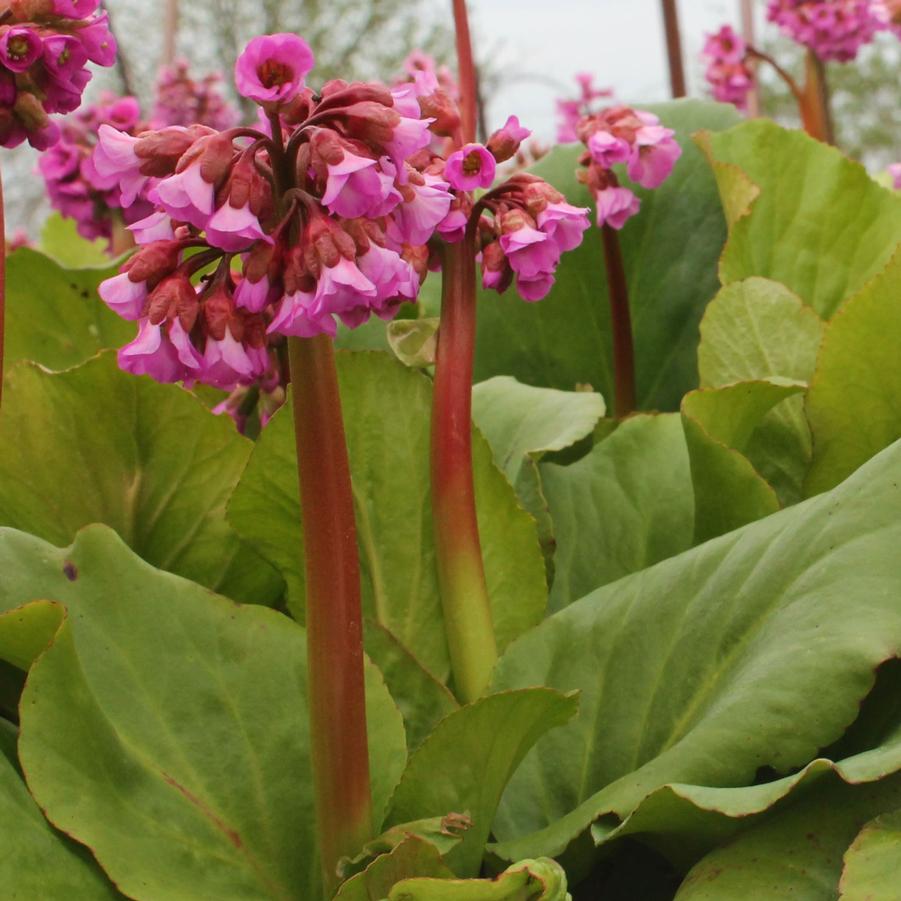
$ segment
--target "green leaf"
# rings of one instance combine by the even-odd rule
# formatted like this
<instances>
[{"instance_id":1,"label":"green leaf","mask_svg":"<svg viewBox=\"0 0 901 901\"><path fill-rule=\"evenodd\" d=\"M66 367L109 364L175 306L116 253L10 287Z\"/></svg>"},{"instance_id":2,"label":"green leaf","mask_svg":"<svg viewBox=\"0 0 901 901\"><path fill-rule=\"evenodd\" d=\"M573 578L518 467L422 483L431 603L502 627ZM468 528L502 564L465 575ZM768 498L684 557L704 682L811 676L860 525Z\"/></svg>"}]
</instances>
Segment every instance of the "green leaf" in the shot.
<instances>
[{"instance_id":1,"label":"green leaf","mask_svg":"<svg viewBox=\"0 0 901 901\"><path fill-rule=\"evenodd\" d=\"M389 852L379 856L362 872L357 874L342 885L335 897L335 901L384 901L394 884L411 877L433 877L439 879L453 878L453 874L442 861L440 852L430 841L410 834Z\"/></svg>"},{"instance_id":2,"label":"green leaf","mask_svg":"<svg viewBox=\"0 0 901 901\"><path fill-rule=\"evenodd\" d=\"M444 682L450 670L435 568L430 499L429 463L431 380L382 353L338 353L337 360L345 426L350 457L363 576L365 616L386 628L434 676ZM477 433L474 437L474 468L481 534L496 634L501 647L542 619L546 601L546 583L535 523L518 505L514 493L492 461L489 446ZM290 609L297 618L303 618L303 581L299 556L302 540L296 482L296 459L289 403L264 430L229 507L229 519L240 534L283 573L288 585Z\"/></svg>"},{"instance_id":3,"label":"green leaf","mask_svg":"<svg viewBox=\"0 0 901 901\"><path fill-rule=\"evenodd\" d=\"M684 434L678 414L631 416L581 460L568 466L541 464L541 475L556 533L555 576L549 602L551 610L559 610L596 588L691 548L694 517L694 499Z\"/></svg>"},{"instance_id":4,"label":"green leaf","mask_svg":"<svg viewBox=\"0 0 901 901\"><path fill-rule=\"evenodd\" d=\"M842 734L873 685L875 667L896 654L901 640L901 573L896 562L901 530L901 443L894 444L832 492L759 521L605 587L556 614L511 647L498 665L495 688L508 689L537 684L582 692L579 718L541 740L513 778L493 826L504 858L513 861L531 853L557 856L597 820L626 817L652 792L674 782L713 787L748 787L762 766L784 772L803 765Z\"/></svg>"},{"instance_id":5,"label":"green leaf","mask_svg":"<svg viewBox=\"0 0 901 901\"><path fill-rule=\"evenodd\" d=\"M395 356L405 365L413 367L426 367L435 364L439 318L426 318L424 319L402 319L389 322L387 328L387 340Z\"/></svg>"},{"instance_id":6,"label":"green leaf","mask_svg":"<svg viewBox=\"0 0 901 901\"><path fill-rule=\"evenodd\" d=\"M691 871L676 897L680 901L743 901L748 898L765 898L773 901L802 898L806 901L832 901L837 897L843 854L860 830L873 816L898 806L901 801L901 776L897 775L879 782L856 786L835 781L828 785L816 785L789 808L766 818L722 848L712 852ZM882 885L882 894L864 894L842 895L849 901L892 899L897 897L898 877L901 873L896 856L891 881Z\"/></svg>"},{"instance_id":7,"label":"green leaf","mask_svg":"<svg viewBox=\"0 0 901 901\"><path fill-rule=\"evenodd\" d=\"M211 415L197 399L177 386L160 384L119 371L114 354L106 353L76 369L54 374L24 363L9 373L0 420L0 523L35 535L57 545L67 545L82 526L96 521L109 525L146 561L248 602L273 603L283 590L279 576L241 541L225 520L225 505L249 457L252 443L236 433L228 419Z\"/></svg>"},{"instance_id":8,"label":"green leaf","mask_svg":"<svg viewBox=\"0 0 901 901\"><path fill-rule=\"evenodd\" d=\"M136 334L135 325L120 318L99 299L97 288L102 281L116 273L117 267L108 262L103 269L66 270L53 260L34 250L23 247L9 256L7 274L6 367L20 360L30 360L52 369L63 369L83 363L102 349L118 347L130 341Z\"/></svg>"},{"instance_id":9,"label":"green leaf","mask_svg":"<svg viewBox=\"0 0 901 901\"><path fill-rule=\"evenodd\" d=\"M767 380L741 382L715 389L701 389L687 394L682 403L682 419L690 458L695 497L695 542L699 543L733 530L777 511L781 507L775 490L757 471L745 454L754 433L766 414L786 399L804 392L807 384L773 377Z\"/></svg>"},{"instance_id":10,"label":"green leaf","mask_svg":"<svg viewBox=\"0 0 901 901\"><path fill-rule=\"evenodd\" d=\"M631 304L636 347L638 396L641 409L676 410L683 394L697 385L696 359L697 327L705 305L717 290L716 265L725 237L725 223L712 172L690 137L695 130L727 128L738 121L734 107L691 100L648 107L676 132L684 153L667 183L651 192L638 188L643 210L620 233ZM495 375L511 375L523 383L569 390L586 383L608 398L613 396L612 357L606 280L600 234L592 226L579 249L565 254L558 271L556 286L546 299L536 304L523 303L512 289L499 298L493 291L480 293L476 378L477 382ZM589 191L575 179L581 145L557 146L532 169L564 193L571 204L591 206Z\"/></svg>"},{"instance_id":11,"label":"green leaf","mask_svg":"<svg viewBox=\"0 0 901 901\"><path fill-rule=\"evenodd\" d=\"M412 755L391 802L388 824L394 824L456 812L467 812L474 824L463 836L461 844L447 855L447 862L458 875L468 877L478 873L497 805L508 781L530 747L545 733L571 719L578 706L577 697L542 688L531 688L484 697L448 716Z\"/></svg>"},{"instance_id":12,"label":"green leaf","mask_svg":"<svg viewBox=\"0 0 901 901\"><path fill-rule=\"evenodd\" d=\"M901 254L899 250L886 268L857 295L846 303L828 326L807 400L807 412L814 438L813 462L806 485L808 495L832 488L879 451L901 437L901 368L898 364L898 348L901 341Z\"/></svg>"},{"instance_id":13,"label":"green leaf","mask_svg":"<svg viewBox=\"0 0 901 901\"><path fill-rule=\"evenodd\" d=\"M701 336L698 357L701 387L720 387L737 382L778 377L806 382L812 379L824 325L815 312L781 284L760 278L751 278L725 286L707 308L700 326ZM781 402L762 418L745 451L747 458L764 479L772 485L784 507L797 502L803 495L803 484L813 453L812 440L802 397L792 397Z\"/></svg>"},{"instance_id":14,"label":"green leaf","mask_svg":"<svg viewBox=\"0 0 901 901\"><path fill-rule=\"evenodd\" d=\"M524 385L510 377L499 376L473 386L473 419L491 447L496 465L502 470L525 507L536 518L542 543L548 555L553 553L553 527L537 464L546 453L564 450L591 434L605 412L604 398L593 392L567 392Z\"/></svg>"},{"instance_id":15,"label":"green leaf","mask_svg":"<svg viewBox=\"0 0 901 901\"><path fill-rule=\"evenodd\" d=\"M389 689L403 716L407 734L407 746L412 749L419 746L440 720L460 706L448 688L425 669L416 657L383 626L368 620L364 622L365 632L365 641L367 652L382 673Z\"/></svg>"},{"instance_id":16,"label":"green leaf","mask_svg":"<svg viewBox=\"0 0 901 901\"><path fill-rule=\"evenodd\" d=\"M50 826L30 795L15 765L14 743L7 749L5 738L0 747L0 822L4 823L0 836L0 881L10 899L34 899L75 898L95 901L122 898L86 851Z\"/></svg>"},{"instance_id":17,"label":"green leaf","mask_svg":"<svg viewBox=\"0 0 901 901\"><path fill-rule=\"evenodd\" d=\"M41 232L40 245L41 251L64 267L73 269L92 268L106 269L110 267L111 259L108 249L109 243L101 238L91 241L81 237L78 233L75 221L64 217L58 213L53 213L45 221Z\"/></svg>"},{"instance_id":18,"label":"green leaf","mask_svg":"<svg viewBox=\"0 0 901 901\"><path fill-rule=\"evenodd\" d=\"M720 278L726 284L759 275L782 283L825 318L830 318L843 299L856 292L884 267L897 246L901 229L901 197L874 182L861 165L848 159L837 150L796 130L786 130L768 120L756 119L721 133L701 135L699 141L715 168L724 204L734 220L720 264Z\"/></svg>"},{"instance_id":19,"label":"green leaf","mask_svg":"<svg viewBox=\"0 0 901 901\"><path fill-rule=\"evenodd\" d=\"M187 885L192 896L228 900L315 897L317 876L306 698L306 647L303 629L287 617L259 606L240 606L176 576L153 569L131 553L112 531L95 525L81 532L72 548L58 549L14 530L0 530L0 609L11 610L35 597L56 599L69 610L47 650L33 663L21 705L20 754L30 789L52 823L90 847L107 873L131 898L184 899ZM375 810L382 811L405 762L402 720L376 669L367 668L367 690Z\"/></svg>"},{"instance_id":20,"label":"green leaf","mask_svg":"<svg viewBox=\"0 0 901 901\"><path fill-rule=\"evenodd\" d=\"M892 901L897 895L898 887L901 882L901 809L878 817L866 824L846 852L844 858L844 868L840 883L840 901Z\"/></svg>"},{"instance_id":21,"label":"green leaf","mask_svg":"<svg viewBox=\"0 0 901 901\"><path fill-rule=\"evenodd\" d=\"M386 901L572 901L567 889L566 874L557 862L549 859L523 861L509 868L495 879L451 880L440 880L432 878L416 878L406 880L394 886Z\"/></svg>"}]
</instances>

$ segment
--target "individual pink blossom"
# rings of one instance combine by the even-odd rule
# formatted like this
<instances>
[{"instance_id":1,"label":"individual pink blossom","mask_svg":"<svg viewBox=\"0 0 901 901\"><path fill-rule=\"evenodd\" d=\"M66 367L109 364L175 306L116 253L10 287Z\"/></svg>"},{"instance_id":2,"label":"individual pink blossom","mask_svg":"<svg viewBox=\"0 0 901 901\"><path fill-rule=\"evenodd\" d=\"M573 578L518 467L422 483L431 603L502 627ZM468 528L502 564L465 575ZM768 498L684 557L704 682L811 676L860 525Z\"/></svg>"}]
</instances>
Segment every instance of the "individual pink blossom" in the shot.
<instances>
[{"instance_id":1,"label":"individual pink blossom","mask_svg":"<svg viewBox=\"0 0 901 901\"><path fill-rule=\"evenodd\" d=\"M448 192L449 184L438 176L425 173L403 187L404 202L398 205L393 212L391 225L400 242L417 245L425 243L448 214L452 199Z\"/></svg>"},{"instance_id":2,"label":"individual pink blossom","mask_svg":"<svg viewBox=\"0 0 901 901\"><path fill-rule=\"evenodd\" d=\"M633 148L630 142L607 131L599 130L590 135L587 141L587 146L593 160L604 168L609 168L614 165L627 162L633 157Z\"/></svg>"},{"instance_id":3,"label":"individual pink blossom","mask_svg":"<svg viewBox=\"0 0 901 901\"><path fill-rule=\"evenodd\" d=\"M490 136L486 146L498 163L503 162L514 157L519 150L521 143L527 139L532 133L530 130L521 126L516 116L510 116L502 127L496 131Z\"/></svg>"},{"instance_id":4,"label":"individual pink blossom","mask_svg":"<svg viewBox=\"0 0 901 901\"><path fill-rule=\"evenodd\" d=\"M871 42L876 34L887 26L879 4L869 0L770 0L767 9L767 20L778 25L785 34L810 49L822 60L846 62L855 58L861 47Z\"/></svg>"},{"instance_id":5,"label":"individual pink blossom","mask_svg":"<svg viewBox=\"0 0 901 901\"><path fill-rule=\"evenodd\" d=\"M148 194L152 201L159 204L172 219L188 222L203 231L215 211L215 186L204 178L202 163L198 157L184 169L162 180Z\"/></svg>"},{"instance_id":6,"label":"individual pink blossom","mask_svg":"<svg viewBox=\"0 0 901 901\"><path fill-rule=\"evenodd\" d=\"M258 374L254 361L241 342L234 337L227 326L221 340L210 336L206 339L206 345L203 357L203 369L201 377L203 383L228 391L233 390L237 384L251 382Z\"/></svg>"},{"instance_id":7,"label":"individual pink blossom","mask_svg":"<svg viewBox=\"0 0 901 901\"><path fill-rule=\"evenodd\" d=\"M177 318L154 326L149 319L142 319L139 325L139 332L136 339L118 351L118 362L121 369L136 375L148 375L160 382L171 382L182 381L189 385L195 381L203 366L203 359L193 346L188 335Z\"/></svg>"},{"instance_id":8,"label":"individual pink blossom","mask_svg":"<svg viewBox=\"0 0 901 901\"><path fill-rule=\"evenodd\" d=\"M99 291L100 297L113 311L126 320L137 321L142 316L148 295L147 282L143 281L136 282L132 280L128 272L124 272L119 275L107 280L101 284Z\"/></svg>"},{"instance_id":9,"label":"individual pink blossom","mask_svg":"<svg viewBox=\"0 0 901 901\"><path fill-rule=\"evenodd\" d=\"M298 36L287 32L257 37L250 41L238 59L235 68L235 79L238 92L243 96L260 103L283 103L293 100L304 86L305 76L314 66L314 56L308 44Z\"/></svg>"},{"instance_id":10,"label":"individual pink blossom","mask_svg":"<svg viewBox=\"0 0 901 901\"><path fill-rule=\"evenodd\" d=\"M708 34L702 54L707 60L706 78L711 87L714 98L719 101L731 103L742 109L746 108L748 96L753 86L753 74L747 62L747 44L729 25L724 25L717 33Z\"/></svg>"},{"instance_id":11,"label":"individual pink blossom","mask_svg":"<svg viewBox=\"0 0 901 901\"><path fill-rule=\"evenodd\" d=\"M564 201L558 202L549 202L537 215L536 220L538 228L547 235L549 239L556 244L561 253L574 249L581 244L584 231L590 226L587 218L588 210L584 208L576 207Z\"/></svg>"},{"instance_id":12,"label":"individual pink blossom","mask_svg":"<svg viewBox=\"0 0 901 901\"><path fill-rule=\"evenodd\" d=\"M137 156L136 147L140 140L105 123L100 125L98 136L98 144L93 155L93 164L96 171L103 177L116 177L121 193L123 206L131 206L144 191L151 178L142 172L143 161Z\"/></svg>"},{"instance_id":13,"label":"individual pink blossom","mask_svg":"<svg viewBox=\"0 0 901 901\"><path fill-rule=\"evenodd\" d=\"M392 162L386 156L380 160L355 154L349 150L343 150L340 161L327 164L328 175L322 203L335 215L351 218L364 216L376 218L390 212L401 200L401 195L394 184L396 171Z\"/></svg>"},{"instance_id":14,"label":"individual pink blossom","mask_svg":"<svg viewBox=\"0 0 901 901\"><path fill-rule=\"evenodd\" d=\"M127 226L138 245L148 244L153 242L174 239L174 231L171 218L163 211L157 211Z\"/></svg>"},{"instance_id":15,"label":"individual pink blossom","mask_svg":"<svg viewBox=\"0 0 901 901\"><path fill-rule=\"evenodd\" d=\"M659 187L669 176L676 162L682 154L681 148L675 140L673 131L660 125L657 117L648 113L637 113L643 124L636 132L633 155L629 161L627 170L630 178L642 186L651 189Z\"/></svg>"},{"instance_id":16,"label":"individual pink blossom","mask_svg":"<svg viewBox=\"0 0 901 901\"><path fill-rule=\"evenodd\" d=\"M29 27L21 26L10 26L2 29L0 36L0 62L10 71L18 73L26 72L43 54L43 43L37 31Z\"/></svg>"},{"instance_id":17,"label":"individual pink blossom","mask_svg":"<svg viewBox=\"0 0 901 901\"><path fill-rule=\"evenodd\" d=\"M611 186L601 190L595 195L596 207L596 221L598 228L607 225L617 230L621 230L627 221L640 211L640 199L629 189L617 186Z\"/></svg>"},{"instance_id":18,"label":"individual pink blossom","mask_svg":"<svg viewBox=\"0 0 901 901\"><path fill-rule=\"evenodd\" d=\"M496 173L496 159L484 145L473 143L465 145L451 154L446 161L444 171L445 178L452 188L464 191L472 191L478 188L488 188L492 183Z\"/></svg>"}]
</instances>

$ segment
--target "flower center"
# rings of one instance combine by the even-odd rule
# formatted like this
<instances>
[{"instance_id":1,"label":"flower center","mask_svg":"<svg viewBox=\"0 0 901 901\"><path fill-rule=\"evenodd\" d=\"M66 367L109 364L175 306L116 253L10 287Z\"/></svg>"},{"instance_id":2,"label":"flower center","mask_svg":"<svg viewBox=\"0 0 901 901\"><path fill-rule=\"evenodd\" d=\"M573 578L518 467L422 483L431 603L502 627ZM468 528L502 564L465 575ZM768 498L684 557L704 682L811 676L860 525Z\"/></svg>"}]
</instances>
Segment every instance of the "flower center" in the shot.
<instances>
[{"instance_id":1,"label":"flower center","mask_svg":"<svg viewBox=\"0 0 901 901\"><path fill-rule=\"evenodd\" d=\"M479 152L474 150L468 153L464 158L462 164L463 172L467 175L475 175L480 173L482 160Z\"/></svg>"},{"instance_id":2,"label":"flower center","mask_svg":"<svg viewBox=\"0 0 901 901\"><path fill-rule=\"evenodd\" d=\"M8 43L8 51L11 56L17 59L22 59L27 56L29 49L29 44L27 40L24 36L15 36Z\"/></svg>"},{"instance_id":3,"label":"flower center","mask_svg":"<svg viewBox=\"0 0 901 901\"><path fill-rule=\"evenodd\" d=\"M270 59L265 61L262 65L258 67L257 74L261 82L265 87L270 88L279 86L288 83L293 80L294 74L293 70L289 65L275 60Z\"/></svg>"}]
</instances>

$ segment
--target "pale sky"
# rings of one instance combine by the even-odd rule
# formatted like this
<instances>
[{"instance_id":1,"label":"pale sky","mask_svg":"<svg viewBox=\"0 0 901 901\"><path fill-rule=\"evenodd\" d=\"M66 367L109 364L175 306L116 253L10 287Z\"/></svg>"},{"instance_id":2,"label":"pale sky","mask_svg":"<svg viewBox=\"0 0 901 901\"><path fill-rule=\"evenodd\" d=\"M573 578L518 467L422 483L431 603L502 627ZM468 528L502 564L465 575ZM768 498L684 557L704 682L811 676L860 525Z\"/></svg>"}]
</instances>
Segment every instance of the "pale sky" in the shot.
<instances>
[{"instance_id":1,"label":"pale sky","mask_svg":"<svg viewBox=\"0 0 901 901\"><path fill-rule=\"evenodd\" d=\"M574 73L585 70L596 74L596 84L614 87L619 98L638 101L664 100L669 96L660 0L469 0L475 38L482 53L494 50L493 63L505 73L506 84L489 101L490 126L503 121L510 113L519 115L523 123L541 137L550 140L554 134L554 101L563 88L574 94ZM705 33L728 21L737 27L740 20L740 0L680 0L684 55L691 93L703 93L703 85L698 83L700 64L698 57Z\"/></svg>"}]
</instances>

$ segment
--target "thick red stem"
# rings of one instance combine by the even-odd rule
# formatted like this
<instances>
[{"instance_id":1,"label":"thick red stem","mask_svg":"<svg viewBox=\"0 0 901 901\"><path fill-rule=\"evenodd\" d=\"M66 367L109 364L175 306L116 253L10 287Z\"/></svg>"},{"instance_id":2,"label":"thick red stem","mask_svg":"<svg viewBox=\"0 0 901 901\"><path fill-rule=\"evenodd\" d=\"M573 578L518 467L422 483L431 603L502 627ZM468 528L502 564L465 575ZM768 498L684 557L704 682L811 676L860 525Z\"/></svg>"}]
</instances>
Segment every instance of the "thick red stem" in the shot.
<instances>
[{"instance_id":1,"label":"thick red stem","mask_svg":"<svg viewBox=\"0 0 901 901\"><path fill-rule=\"evenodd\" d=\"M615 414L617 418L622 418L635 411L636 403L634 350L627 283L617 231L605 224L601 229L603 244L610 305L613 348L615 398Z\"/></svg>"},{"instance_id":2,"label":"thick red stem","mask_svg":"<svg viewBox=\"0 0 901 901\"><path fill-rule=\"evenodd\" d=\"M482 556L476 509L472 462L471 394L476 327L475 235L470 231L462 242L446 246L443 269L443 295L436 364L432 419L431 462L432 504L438 573L447 635L457 693L464 702L471 702L487 689L497 653Z\"/></svg>"},{"instance_id":3,"label":"thick red stem","mask_svg":"<svg viewBox=\"0 0 901 901\"><path fill-rule=\"evenodd\" d=\"M305 556L308 681L313 773L320 854L327 896L331 898L337 883L336 866L341 857L357 853L372 836L372 814L365 697L360 570L349 464L331 339L325 335L307 339L289 338L289 347Z\"/></svg>"},{"instance_id":4,"label":"thick red stem","mask_svg":"<svg viewBox=\"0 0 901 901\"><path fill-rule=\"evenodd\" d=\"M686 85L679 19L676 0L662 0L662 5L672 97L679 98L686 96Z\"/></svg>"},{"instance_id":5,"label":"thick red stem","mask_svg":"<svg viewBox=\"0 0 901 901\"><path fill-rule=\"evenodd\" d=\"M452 0L456 34L456 45L458 61L458 73L460 93L460 102L463 136L463 141L467 143L475 141L478 117L478 92L477 79L473 56L466 0Z\"/></svg>"}]
</instances>

